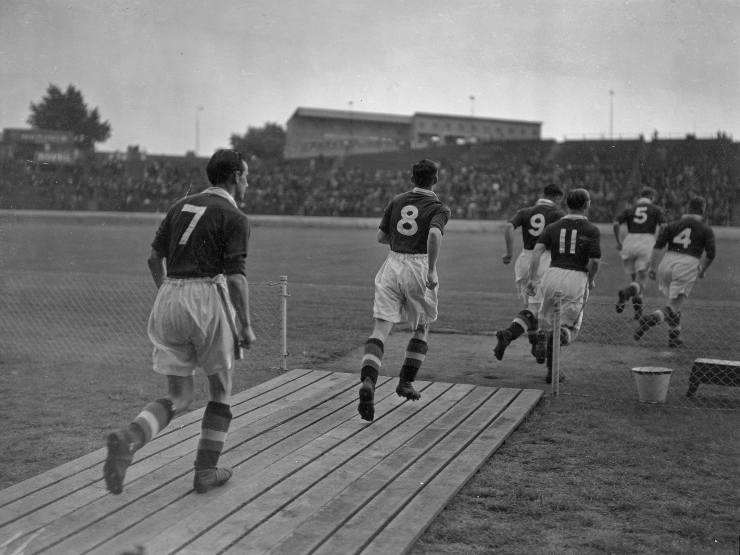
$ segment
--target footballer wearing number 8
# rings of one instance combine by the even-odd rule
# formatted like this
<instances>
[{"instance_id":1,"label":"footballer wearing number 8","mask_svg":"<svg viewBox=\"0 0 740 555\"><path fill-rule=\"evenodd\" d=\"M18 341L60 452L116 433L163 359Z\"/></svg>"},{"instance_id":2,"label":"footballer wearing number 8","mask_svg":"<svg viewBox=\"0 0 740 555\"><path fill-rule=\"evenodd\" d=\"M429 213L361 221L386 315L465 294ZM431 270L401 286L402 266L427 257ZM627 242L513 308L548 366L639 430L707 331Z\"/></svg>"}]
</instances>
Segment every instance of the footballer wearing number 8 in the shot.
<instances>
[{"instance_id":1,"label":"footballer wearing number 8","mask_svg":"<svg viewBox=\"0 0 740 555\"><path fill-rule=\"evenodd\" d=\"M358 411L362 419L369 421L374 419L374 392L384 353L384 346L394 324L405 321L410 325L413 335L408 343L396 390L397 395L414 401L421 398L413 383L427 352L428 326L437 319L437 296L439 280L436 266L444 230L450 216L450 210L437 196L433 189L438 180L438 163L424 158L412 167L413 189L398 195L387 205L380 223L377 238L378 242L389 245L390 251L375 278L375 290L373 310L374 328L365 344L361 367Z\"/></svg>"}]
</instances>

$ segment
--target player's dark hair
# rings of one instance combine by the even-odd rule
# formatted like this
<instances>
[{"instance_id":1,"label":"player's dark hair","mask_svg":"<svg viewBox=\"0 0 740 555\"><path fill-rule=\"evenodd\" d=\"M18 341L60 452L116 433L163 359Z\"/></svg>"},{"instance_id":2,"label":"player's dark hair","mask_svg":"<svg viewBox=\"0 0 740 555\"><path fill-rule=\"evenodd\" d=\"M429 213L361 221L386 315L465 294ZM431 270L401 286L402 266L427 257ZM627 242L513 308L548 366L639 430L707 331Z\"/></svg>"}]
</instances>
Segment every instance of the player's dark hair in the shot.
<instances>
[{"instance_id":1,"label":"player's dark hair","mask_svg":"<svg viewBox=\"0 0 740 555\"><path fill-rule=\"evenodd\" d=\"M213 185L220 185L226 183L235 170L240 173L244 170L243 161L243 156L237 151L229 149L218 149L211 157L206 168L206 172L209 182Z\"/></svg>"},{"instance_id":2,"label":"player's dark hair","mask_svg":"<svg viewBox=\"0 0 740 555\"><path fill-rule=\"evenodd\" d=\"M703 215L705 211L706 207L706 199L701 196L695 196L689 200L688 205L688 213L693 214Z\"/></svg>"},{"instance_id":3,"label":"player's dark hair","mask_svg":"<svg viewBox=\"0 0 740 555\"><path fill-rule=\"evenodd\" d=\"M590 200L590 196L587 190L582 188L575 188L577 189L570 190L566 196L566 204L569 209L576 210L582 210L586 208Z\"/></svg>"},{"instance_id":4,"label":"player's dark hair","mask_svg":"<svg viewBox=\"0 0 740 555\"><path fill-rule=\"evenodd\" d=\"M543 192L546 197L561 197L565 194L561 187L554 183L550 183L544 187L544 191Z\"/></svg>"},{"instance_id":5,"label":"player's dark hair","mask_svg":"<svg viewBox=\"0 0 740 555\"><path fill-rule=\"evenodd\" d=\"M423 159L416 163L415 163L412 169L412 181L416 186L424 188L430 188L435 182L437 176L439 165L438 163L428 159Z\"/></svg>"},{"instance_id":6,"label":"player's dark hair","mask_svg":"<svg viewBox=\"0 0 740 555\"><path fill-rule=\"evenodd\" d=\"M651 199L651 200L655 198L657 193L655 189L651 187L645 186L647 187L643 187L640 191L640 196L643 197Z\"/></svg>"}]
</instances>

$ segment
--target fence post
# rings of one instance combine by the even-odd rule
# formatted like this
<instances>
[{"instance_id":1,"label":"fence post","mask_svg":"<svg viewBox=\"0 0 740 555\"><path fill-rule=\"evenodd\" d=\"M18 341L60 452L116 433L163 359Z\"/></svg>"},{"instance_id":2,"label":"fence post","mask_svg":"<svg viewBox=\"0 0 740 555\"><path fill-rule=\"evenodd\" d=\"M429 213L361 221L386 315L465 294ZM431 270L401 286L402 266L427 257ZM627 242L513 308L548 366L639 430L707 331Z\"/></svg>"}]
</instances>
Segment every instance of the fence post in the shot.
<instances>
[{"instance_id":1,"label":"fence post","mask_svg":"<svg viewBox=\"0 0 740 555\"><path fill-rule=\"evenodd\" d=\"M281 302L281 346L282 350L281 369L286 372L287 369L287 360L288 356L287 343L287 301L289 296L288 289L288 277L285 275L280 276L281 294L282 299Z\"/></svg>"},{"instance_id":2,"label":"fence post","mask_svg":"<svg viewBox=\"0 0 740 555\"><path fill-rule=\"evenodd\" d=\"M552 361L552 376L551 390L554 397L559 395L560 370L559 366L560 344L561 320L561 304L563 293L557 290L554 295L553 334L552 342L553 346Z\"/></svg>"}]
</instances>

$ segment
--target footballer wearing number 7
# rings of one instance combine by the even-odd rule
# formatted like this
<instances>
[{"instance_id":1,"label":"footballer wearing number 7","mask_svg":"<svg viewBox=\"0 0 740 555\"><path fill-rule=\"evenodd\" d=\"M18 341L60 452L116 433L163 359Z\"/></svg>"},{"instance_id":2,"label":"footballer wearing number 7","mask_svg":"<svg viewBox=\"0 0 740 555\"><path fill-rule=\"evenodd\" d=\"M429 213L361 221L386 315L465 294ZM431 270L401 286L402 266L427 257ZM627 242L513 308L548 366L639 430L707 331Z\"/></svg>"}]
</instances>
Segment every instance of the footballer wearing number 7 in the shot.
<instances>
[{"instance_id":1,"label":"footballer wearing number 7","mask_svg":"<svg viewBox=\"0 0 740 555\"><path fill-rule=\"evenodd\" d=\"M209 386L209 401L202 416L201 432L195 460L193 486L196 492L203 493L224 484L231 476L231 469L217 466L231 421L230 400L234 362L241 357L241 347L248 348L255 340L250 317L246 262L250 229L247 217L238 207L236 200L242 198L247 187L248 166L238 151L218 150L209 160L205 171L211 186L172 205L156 233L148 265L158 291L148 322L148 334L153 346L153 370L167 378L167 394L149 403L129 425L109 434L107 438L107 456L103 470L107 489L114 494L121 494L126 471L136 452L165 428L176 414L186 410L194 397L194 372L199 367L206 374Z\"/></svg>"}]
</instances>

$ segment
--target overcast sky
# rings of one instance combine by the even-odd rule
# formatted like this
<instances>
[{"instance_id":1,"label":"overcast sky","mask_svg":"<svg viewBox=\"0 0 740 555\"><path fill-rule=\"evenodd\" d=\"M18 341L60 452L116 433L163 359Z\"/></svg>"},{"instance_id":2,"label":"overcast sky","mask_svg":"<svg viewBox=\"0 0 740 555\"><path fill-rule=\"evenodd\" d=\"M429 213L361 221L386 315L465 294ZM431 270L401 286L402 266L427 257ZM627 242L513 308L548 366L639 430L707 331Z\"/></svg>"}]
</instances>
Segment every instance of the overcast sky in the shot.
<instances>
[{"instance_id":1,"label":"overcast sky","mask_svg":"<svg viewBox=\"0 0 740 555\"><path fill-rule=\"evenodd\" d=\"M733 0L205 0L0 0L0 127L26 127L30 103L41 101L49 84L77 86L90 108L96 107L112 127L112 137L97 149L111 151L138 144L149 153L183 154L198 144L201 155L228 144L230 135L272 122L284 125L297 106L353 110L408 115L422 111L542 122L543 138L651 135L656 128L663 136L712 136L722 129L740 141L740 2Z\"/></svg>"}]
</instances>

